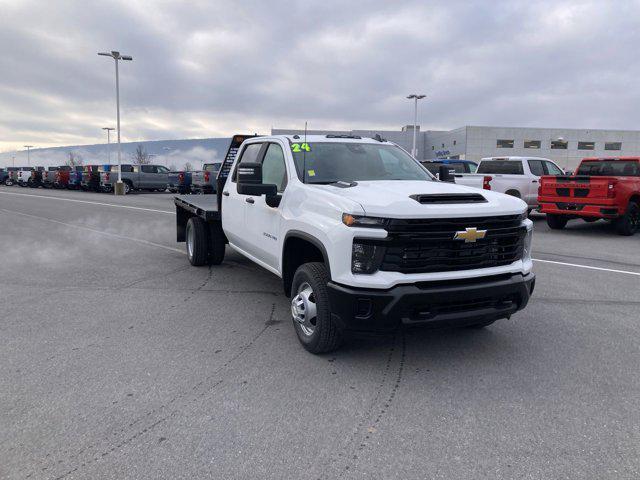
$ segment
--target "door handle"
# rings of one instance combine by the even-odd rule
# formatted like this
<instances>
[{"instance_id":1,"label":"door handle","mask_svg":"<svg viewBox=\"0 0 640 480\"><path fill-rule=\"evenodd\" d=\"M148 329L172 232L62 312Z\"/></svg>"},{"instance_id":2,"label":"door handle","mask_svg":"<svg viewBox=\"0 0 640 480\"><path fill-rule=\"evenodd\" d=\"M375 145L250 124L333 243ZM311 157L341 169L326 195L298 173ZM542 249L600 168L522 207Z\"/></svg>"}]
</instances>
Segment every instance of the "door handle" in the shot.
<instances>
[{"instance_id":1,"label":"door handle","mask_svg":"<svg viewBox=\"0 0 640 480\"><path fill-rule=\"evenodd\" d=\"M248 203L253 204L255 203L255 200L253 198L249 197L244 200Z\"/></svg>"},{"instance_id":2,"label":"door handle","mask_svg":"<svg viewBox=\"0 0 640 480\"><path fill-rule=\"evenodd\" d=\"M223 195L225 196L229 196L230 195L228 191L223 191Z\"/></svg>"},{"instance_id":3,"label":"door handle","mask_svg":"<svg viewBox=\"0 0 640 480\"><path fill-rule=\"evenodd\" d=\"M538 180L532 180L532 183L538 183Z\"/></svg>"}]
</instances>

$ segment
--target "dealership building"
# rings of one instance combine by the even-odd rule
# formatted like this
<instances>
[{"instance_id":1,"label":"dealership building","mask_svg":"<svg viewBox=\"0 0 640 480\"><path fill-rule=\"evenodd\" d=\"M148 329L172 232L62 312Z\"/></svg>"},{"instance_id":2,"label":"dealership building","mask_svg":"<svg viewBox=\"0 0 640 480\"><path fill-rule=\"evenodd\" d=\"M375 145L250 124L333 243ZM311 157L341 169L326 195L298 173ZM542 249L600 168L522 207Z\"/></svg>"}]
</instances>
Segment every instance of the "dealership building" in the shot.
<instances>
[{"instance_id":1,"label":"dealership building","mask_svg":"<svg viewBox=\"0 0 640 480\"><path fill-rule=\"evenodd\" d=\"M477 161L484 157L501 156L532 156L550 158L564 168L575 168L583 157L601 157L640 156L640 131L548 128L470 126L455 129L446 131L427 130L422 132L418 126L416 133L417 159L447 158L472 160ZM407 126L398 131L370 130L332 131L309 130L308 134L347 134L363 136L373 136L379 133L383 138L395 142L411 152L413 137L413 126ZM299 130L273 129L271 134L304 134Z\"/></svg>"}]
</instances>

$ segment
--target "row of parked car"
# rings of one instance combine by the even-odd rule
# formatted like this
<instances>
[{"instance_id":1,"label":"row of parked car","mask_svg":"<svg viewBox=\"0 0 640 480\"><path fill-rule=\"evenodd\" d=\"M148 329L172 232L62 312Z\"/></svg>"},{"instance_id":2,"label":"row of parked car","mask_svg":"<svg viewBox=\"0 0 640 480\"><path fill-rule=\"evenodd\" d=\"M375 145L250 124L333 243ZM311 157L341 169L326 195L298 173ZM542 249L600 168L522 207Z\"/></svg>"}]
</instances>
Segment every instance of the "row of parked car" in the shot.
<instances>
[{"instance_id":1,"label":"row of parked car","mask_svg":"<svg viewBox=\"0 0 640 480\"><path fill-rule=\"evenodd\" d=\"M528 204L530 211L537 210L546 214L547 223L551 229L563 229L570 220L577 219L592 222L603 219L613 223L618 233L622 235L633 235L640 227L640 157L584 158L575 172L565 171L550 159L535 157L489 157L481 160L479 164L467 160L437 159L423 162L426 168L441 179L469 186L497 191L521 198Z\"/></svg>"},{"instance_id":2,"label":"row of parked car","mask_svg":"<svg viewBox=\"0 0 640 480\"><path fill-rule=\"evenodd\" d=\"M0 168L0 183L7 186L18 185L24 187L38 188L75 189L79 190L103 192L112 192L120 174L127 194L133 191L164 191L168 190L174 193L215 193L215 179L221 163L205 164L203 170L194 172L186 171L171 171L163 165L146 165L122 164L120 173L118 165L97 165L38 167L12 167Z\"/></svg>"}]
</instances>

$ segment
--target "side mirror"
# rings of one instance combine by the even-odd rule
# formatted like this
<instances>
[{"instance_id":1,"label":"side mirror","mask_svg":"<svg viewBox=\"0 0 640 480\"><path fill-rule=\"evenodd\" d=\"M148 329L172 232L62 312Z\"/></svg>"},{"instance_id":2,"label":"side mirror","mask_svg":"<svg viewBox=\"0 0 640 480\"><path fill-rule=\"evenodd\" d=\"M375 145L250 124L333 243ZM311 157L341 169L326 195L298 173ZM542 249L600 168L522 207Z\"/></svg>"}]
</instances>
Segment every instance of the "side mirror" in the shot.
<instances>
[{"instance_id":1,"label":"side mirror","mask_svg":"<svg viewBox=\"0 0 640 480\"><path fill-rule=\"evenodd\" d=\"M238 167L238 193L244 195L249 195L256 196L267 195L267 197L275 197L277 194L277 186L274 184L262 184L262 165L259 163L241 163Z\"/></svg>"},{"instance_id":2,"label":"side mirror","mask_svg":"<svg viewBox=\"0 0 640 480\"><path fill-rule=\"evenodd\" d=\"M446 165L441 165L439 168L439 180L444 182L455 183L455 179L454 174L455 170L452 169Z\"/></svg>"}]
</instances>

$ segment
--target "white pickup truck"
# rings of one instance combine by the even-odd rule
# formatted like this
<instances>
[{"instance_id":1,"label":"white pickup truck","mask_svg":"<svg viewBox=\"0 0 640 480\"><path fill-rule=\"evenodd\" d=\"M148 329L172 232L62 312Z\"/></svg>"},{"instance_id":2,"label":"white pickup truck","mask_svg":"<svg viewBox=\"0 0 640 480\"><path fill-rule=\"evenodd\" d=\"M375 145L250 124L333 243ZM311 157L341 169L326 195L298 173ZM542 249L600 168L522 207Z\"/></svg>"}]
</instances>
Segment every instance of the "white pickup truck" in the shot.
<instances>
[{"instance_id":1,"label":"white pickup truck","mask_svg":"<svg viewBox=\"0 0 640 480\"><path fill-rule=\"evenodd\" d=\"M381 139L329 135L245 137L236 134L217 177L217 195L175 197L178 242L186 242L187 257L194 266L222 263L226 244L265 269L282 278L285 294L290 297L293 326L302 345L313 354L336 349L345 337L354 332L390 332L403 325L484 327L525 307L534 288L531 254L532 222L526 218L527 207L523 200L486 190L482 191L437 180L401 147Z\"/></svg>"},{"instance_id":2,"label":"white pickup truck","mask_svg":"<svg viewBox=\"0 0 640 480\"><path fill-rule=\"evenodd\" d=\"M536 157L488 157L481 160L475 174L455 174L455 184L478 187L479 177L491 176L490 187L492 191L503 193L522 199L527 203L529 210L538 209L537 195L540 177L544 175L564 175L563 170L555 163L549 159Z\"/></svg>"}]
</instances>

